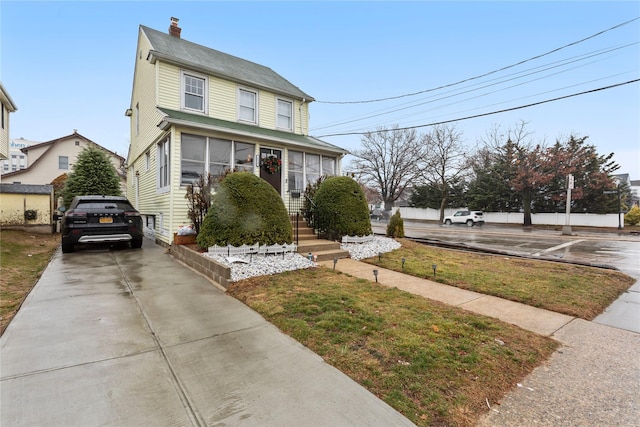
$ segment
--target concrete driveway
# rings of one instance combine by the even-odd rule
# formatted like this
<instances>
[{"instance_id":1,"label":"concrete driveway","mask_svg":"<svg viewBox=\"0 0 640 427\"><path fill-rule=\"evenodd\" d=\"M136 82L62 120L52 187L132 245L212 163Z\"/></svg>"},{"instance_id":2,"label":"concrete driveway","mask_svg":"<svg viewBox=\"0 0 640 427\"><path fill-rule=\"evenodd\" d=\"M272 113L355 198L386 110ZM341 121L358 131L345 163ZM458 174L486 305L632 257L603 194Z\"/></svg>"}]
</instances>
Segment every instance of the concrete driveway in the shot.
<instances>
[{"instance_id":1,"label":"concrete driveway","mask_svg":"<svg viewBox=\"0 0 640 427\"><path fill-rule=\"evenodd\" d=\"M270 426L412 425L406 418L304 347L279 331L255 312L223 292L206 279L177 262L160 247L146 240L141 250L92 248L65 255L58 251L17 315L0 339L0 426L64 425L69 426L112 425L123 426L154 425L233 425Z\"/></svg>"}]
</instances>

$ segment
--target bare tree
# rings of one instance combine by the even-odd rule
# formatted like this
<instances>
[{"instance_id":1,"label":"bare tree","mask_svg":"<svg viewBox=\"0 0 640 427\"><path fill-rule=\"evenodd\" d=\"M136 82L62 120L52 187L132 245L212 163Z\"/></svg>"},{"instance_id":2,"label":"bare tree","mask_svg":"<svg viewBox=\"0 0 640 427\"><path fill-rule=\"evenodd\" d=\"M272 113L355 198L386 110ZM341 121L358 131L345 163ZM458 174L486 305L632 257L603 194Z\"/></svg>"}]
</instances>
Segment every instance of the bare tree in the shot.
<instances>
[{"instance_id":1,"label":"bare tree","mask_svg":"<svg viewBox=\"0 0 640 427\"><path fill-rule=\"evenodd\" d=\"M421 166L425 157L425 148L415 130L401 130L397 126L391 129L378 128L376 132L371 132L364 135L361 141L363 148L352 153L357 158L352 162L360 181L366 185L378 189L385 206L385 210L390 210L393 206L394 202L400 198L410 184L414 184L421 175Z\"/></svg>"},{"instance_id":2,"label":"bare tree","mask_svg":"<svg viewBox=\"0 0 640 427\"><path fill-rule=\"evenodd\" d=\"M454 125L435 125L430 132L422 136L423 145L426 149L426 167L422 175L429 186L438 190L440 201L440 222L444 219L444 211L447 205L451 189L459 184L465 177L469 170L466 158L466 148L462 142L462 133L458 131Z\"/></svg>"}]
</instances>

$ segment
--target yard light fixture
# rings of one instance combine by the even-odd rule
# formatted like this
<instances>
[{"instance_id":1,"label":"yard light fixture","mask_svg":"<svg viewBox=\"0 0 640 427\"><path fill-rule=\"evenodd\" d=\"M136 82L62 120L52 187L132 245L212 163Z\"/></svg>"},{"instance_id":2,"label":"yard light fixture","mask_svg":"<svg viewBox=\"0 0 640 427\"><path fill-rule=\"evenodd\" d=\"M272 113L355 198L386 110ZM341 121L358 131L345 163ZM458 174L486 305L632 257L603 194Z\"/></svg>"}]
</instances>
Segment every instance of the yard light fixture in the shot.
<instances>
[{"instance_id":1,"label":"yard light fixture","mask_svg":"<svg viewBox=\"0 0 640 427\"><path fill-rule=\"evenodd\" d=\"M381 261L382 254L380 251L378 254L379 264Z\"/></svg>"},{"instance_id":2,"label":"yard light fixture","mask_svg":"<svg viewBox=\"0 0 640 427\"><path fill-rule=\"evenodd\" d=\"M407 259L403 257L401 260L402 264L402 270L404 270L406 260Z\"/></svg>"},{"instance_id":3,"label":"yard light fixture","mask_svg":"<svg viewBox=\"0 0 640 427\"><path fill-rule=\"evenodd\" d=\"M333 262L333 269L335 270L336 265L338 261L338 259L334 257Z\"/></svg>"},{"instance_id":4,"label":"yard light fixture","mask_svg":"<svg viewBox=\"0 0 640 427\"><path fill-rule=\"evenodd\" d=\"M375 269L373 271L373 275L374 273L376 284L378 281L378 271L379 270Z\"/></svg>"},{"instance_id":5,"label":"yard light fixture","mask_svg":"<svg viewBox=\"0 0 640 427\"><path fill-rule=\"evenodd\" d=\"M307 258L308 256L309 261L312 261L313 260L313 256L311 252L309 252Z\"/></svg>"},{"instance_id":6,"label":"yard light fixture","mask_svg":"<svg viewBox=\"0 0 640 427\"><path fill-rule=\"evenodd\" d=\"M437 264L436 266L436 264L432 264L433 274L434 272L434 277L436 277Z\"/></svg>"}]
</instances>

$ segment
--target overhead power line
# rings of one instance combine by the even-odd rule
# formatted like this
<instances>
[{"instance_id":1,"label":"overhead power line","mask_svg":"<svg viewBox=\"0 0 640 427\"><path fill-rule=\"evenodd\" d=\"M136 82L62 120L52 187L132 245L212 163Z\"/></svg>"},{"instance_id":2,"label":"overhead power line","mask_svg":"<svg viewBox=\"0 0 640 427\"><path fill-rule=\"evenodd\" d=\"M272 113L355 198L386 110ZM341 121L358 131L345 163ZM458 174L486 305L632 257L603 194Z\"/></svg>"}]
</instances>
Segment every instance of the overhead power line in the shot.
<instances>
[{"instance_id":1,"label":"overhead power line","mask_svg":"<svg viewBox=\"0 0 640 427\"><path fill-rule=\"evenodd\" d=\"M321 135L317 136L317 138L322 138L338 136L359 135L382 132L388 132L398 130L408 130L445 124L482 117L518 110L565 99L582 95L593 93L618 87L633 83L639 82L640 78L607 86L590 90L555 98L519 106L506 109L459 118L413 126L362 132L356 132L340 133Z\"/></svg>"},{"instance_id":2,"label":"overhead power line","mask_svg":"<svg viewBox=\"0 0 640 427\"><path fill-rule=\"evenodd\" d=\"M317 103L332 104L359 104L379 102L409 97L450 87L470 81L478 79L506 70L543 57L594 38L613 30L629 24L640 19L640 17L636 17L636 18L626 21L604 30L584 38L559 47L542 54L537 55L521 61L483 74L465 79L460 81L412 93L383 98L355 101L321 101L316 100Z\"/></svg>"}]
</instances>

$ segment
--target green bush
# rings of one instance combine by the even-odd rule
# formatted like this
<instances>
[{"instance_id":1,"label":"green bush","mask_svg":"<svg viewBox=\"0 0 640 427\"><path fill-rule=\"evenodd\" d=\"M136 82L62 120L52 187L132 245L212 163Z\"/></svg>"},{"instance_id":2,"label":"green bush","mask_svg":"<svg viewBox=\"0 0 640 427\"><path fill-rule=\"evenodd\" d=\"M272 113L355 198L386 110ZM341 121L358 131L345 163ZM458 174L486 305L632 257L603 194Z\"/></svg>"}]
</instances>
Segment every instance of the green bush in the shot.
<instances>
[{"instance_id":1,"label":"green bush","mask_svg":"<svg viewBox=\"0 0 640 427\"><path fill-rule=\"evenodd\" d=\"M396 238L404 238L404 227L403 220L400 214L399 208L394 215L392 215L388 223L386 231L386 236Z\"/></svg>"},{"instance_id":2,"label":"green bush","mask_svg":"<svg viewBox=\"0 0 640 427\"><path fill-rule=\"evenodd\" d=\"M625 215L624 220L625 224L629 225L634 226L640 223L640 207L637 206L633 206Z\"/></svg>"},{"instance_id":3,"label":"green bush","mask_svg":"<svg viewBox=\"0 0 640 427\"><path fill-rule=\"evenodd\" d=\"M236 172L228 175L221 181L217 190L213 197L197 238L197 242L201 247L206 248L215 245L228 245L239 246L243 244L277 244L292 243L293 239L292 226L282 198L274 188L261 178L249 172Z\"/></svg>"},{"instance_id":4,"label":"green bush","mask_svg":"<svg viewBox=\"0 0 640 427\"><path fill-rule=\"evenodd\" d=\"M359 236L370 235L372 232L367 202L363 191L358 183L350 177L343 176L341 177L329 177L322 182L315 193L314 201L317 213L317 224L320 234L332 240L337 240L345 235L352 236Z\"/></svg>"}]
</instances>

